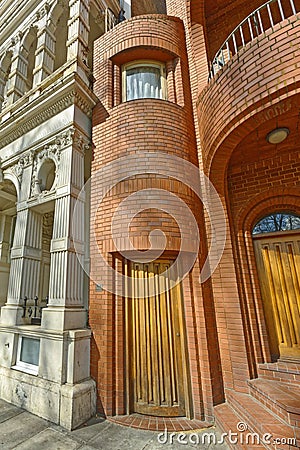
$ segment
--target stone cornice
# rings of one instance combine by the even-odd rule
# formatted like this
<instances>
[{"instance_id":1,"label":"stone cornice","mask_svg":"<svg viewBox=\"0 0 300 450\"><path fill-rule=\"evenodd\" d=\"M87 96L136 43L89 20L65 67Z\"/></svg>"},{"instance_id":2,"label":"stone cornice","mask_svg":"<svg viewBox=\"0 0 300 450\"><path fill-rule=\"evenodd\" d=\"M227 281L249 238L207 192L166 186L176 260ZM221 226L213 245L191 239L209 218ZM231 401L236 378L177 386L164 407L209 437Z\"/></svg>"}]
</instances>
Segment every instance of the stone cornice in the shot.
<instances>
[{"instance_id":1,"label":"stone cornice","mask_svg":"<svg viewBox=\"0 0 300 450\"><path fill-rule=\"evenodd\" d=\"M25 122L9 133L5 138L1 139L0 148L4 147L28 132L29 131L66 108L74 103L75 96L75 92L71 91L65 96L60 99L47 108L40 112L34 116L29 120Z\"/></svg>"},{"instance_id":2,"label":"stone cornice","mask_svg":"<svg viewBox=\"0 0 300 450\"><path fill-rule=\"evenodd\" d=\"M0 144L0 150L39 125L45 122L70 106L75 105L79 108L90 118L92 114L92 109L95 104L95 100L94 95L88 93L88 88L82 86L76 75L72 74L69 83L64 83L63 89L59 84L52 89L48 89L42 93L39 97L26 105L10 117L7 121L2 124L2 136ZM18 124L16 127L16 121Z\"/></svg>"}]
</instances>

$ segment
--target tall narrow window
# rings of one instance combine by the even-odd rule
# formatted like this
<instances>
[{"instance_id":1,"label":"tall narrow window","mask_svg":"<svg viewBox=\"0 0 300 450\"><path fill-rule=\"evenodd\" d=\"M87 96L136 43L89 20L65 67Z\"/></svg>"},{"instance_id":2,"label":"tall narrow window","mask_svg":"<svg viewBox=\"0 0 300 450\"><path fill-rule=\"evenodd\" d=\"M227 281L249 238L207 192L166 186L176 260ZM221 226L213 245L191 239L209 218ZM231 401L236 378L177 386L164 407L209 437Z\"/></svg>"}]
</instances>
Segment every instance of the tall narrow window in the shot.
<instances>
[{"instance_id":1,"label":"tall narrow window","mask_svg":"<svg viewBox=\"0 0 300 450\"><path fill-rule=\"evenodd\" d=\"M20 81L23 79L23 75L26 75L23 94L29 91L33 88L33 83L34 71L36 63L37 36L38 29L35 25L29 29L29 30L24 38L24 41L19 58L22 62L23 60L25 65L23 69L24 73L22 76L22 70L18 70L18 77L22 86L23 83Z\"/></svg>"},{"instance_id":2,"label":"tall narrow window","mask_svg":"<svg viewBox=\"0 0 300 450\"><path fill-rule=\"evenodd\" d=\"M6 99L9 83L9 77L11 70L12 51L8 51L1 61L0 62L0 69L2 73L2 78L0 81L0 112L6 105Z\"/></svg>"},{"instance_id":3,"label":"tall narrow window","mask_svg":"<svg viewBox=\"0 0 300 450\"><path fill-rule=\"evenodd\" d=\"M55 33L54 33L56 45L55 43L55 54L54 67L54 71L61 67L62 65L66 63L67 59L67 50L68 30L68 26L69 10L70 9L66 8L61 10L60 15L57 19Z\"/></svg>"},{"instance_id":4,"label":"tall narrow window","mask_svg":"<svg viewBox=\"0 0 300 450\"><path fill-rule=\"evenodd\" d=\"M127 101L145 98L166 99L166 75L165 66L163 63L148 61L140 61L127 64L123 67L123 101Z\"/></svg>"}]
</instances>

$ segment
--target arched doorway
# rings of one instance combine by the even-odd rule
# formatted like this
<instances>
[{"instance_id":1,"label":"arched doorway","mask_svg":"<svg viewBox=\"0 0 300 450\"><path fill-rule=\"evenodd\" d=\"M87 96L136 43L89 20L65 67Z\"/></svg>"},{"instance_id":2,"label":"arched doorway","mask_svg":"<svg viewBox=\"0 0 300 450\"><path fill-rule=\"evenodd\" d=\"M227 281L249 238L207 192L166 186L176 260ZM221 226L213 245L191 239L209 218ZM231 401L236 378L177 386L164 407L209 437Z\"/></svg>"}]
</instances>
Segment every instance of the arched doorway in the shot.
<instances>
[{"instance_id":1,"label":"arched doorway","mask_svg":"<svg viewBox=\"0 0 300 450\"><path fill-rule=\"evenodd\" d=\"M14 184L8 180L3 180L0 184L0 306L4 305L7 299L8 284L10 269L10 255L13 242L15 226L17 194Z\"/></svg>"},{"instance_id":2,"label":"arched doorway","mask_svg":"<svg viewBox=\"0 0 300 450\"><path fill-rule=\"evenodd\" d=\"M259 221L253 228L253 239L264 310L269 339L272 360L300 360L300 216L282 212L268 215Z\"/></svg>"}]
</instances>

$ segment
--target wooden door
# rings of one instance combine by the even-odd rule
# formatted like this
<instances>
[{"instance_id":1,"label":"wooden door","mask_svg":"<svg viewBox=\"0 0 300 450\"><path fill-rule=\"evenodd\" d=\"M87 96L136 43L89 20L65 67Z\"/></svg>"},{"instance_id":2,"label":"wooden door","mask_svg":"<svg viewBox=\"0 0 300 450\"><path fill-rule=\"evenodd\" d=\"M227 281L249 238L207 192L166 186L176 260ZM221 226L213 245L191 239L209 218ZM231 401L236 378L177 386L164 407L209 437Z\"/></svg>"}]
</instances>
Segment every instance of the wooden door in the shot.
<instances>
[{"instance_id":1,"label":"wooden door","mask_svg":"<svg viewBox=\"0 0 300 450\"><path fill-rule=\"evenodd\" d=\"M254 241L255 251L267 326L269 335L271 352L273 360L281 359L296 360L300 360L300 245L300 232L286 232L284 233L275 233L268 235L255 236Z\"/></svg>"},{"instance_id":2,"label":"wooden door","mask_svg":"<svg viewBox=\"0 0 300 450\"><path fill-rule=\"evenodd\" d=\"M130 268L132 280L132 298L127 299L128 305L127 320L128 338L129 395L130 412L159 416L185 416L188 400L187 371L184 324L181 285L169 290L169 279L161 275L169 266L168 262L145 264L133 264Z\"/></svg>"}]
</instances>

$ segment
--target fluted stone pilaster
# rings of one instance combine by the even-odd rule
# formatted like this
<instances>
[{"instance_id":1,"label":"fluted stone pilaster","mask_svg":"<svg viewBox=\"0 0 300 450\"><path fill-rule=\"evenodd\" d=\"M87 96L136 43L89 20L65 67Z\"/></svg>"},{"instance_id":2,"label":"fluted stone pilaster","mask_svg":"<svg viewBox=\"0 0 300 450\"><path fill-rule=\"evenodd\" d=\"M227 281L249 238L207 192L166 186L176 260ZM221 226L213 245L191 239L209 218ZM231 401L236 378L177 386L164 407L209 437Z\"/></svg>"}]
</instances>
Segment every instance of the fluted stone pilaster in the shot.
<instances>
[{"instance_id":1,"label":"fluted stone pilaster","mask_svg":"<svg viewBox=\"0 0 300 450\"><path fill-rule=\"evenodd\" d=\"M55 202L55 209L51 250L50 284L49 289L49 302L48 307L43 313L42 326L61 329L78 328L85 325L85 319L83 292L83 284L84 272L82 268L84 261L84 200L80 191L84 183L84 152L87 144L75 132L72 138L72 144L61 152L57 189L58 197ZM54 317L60 309L59 317L55 323ZM74 219L76 223L76 227L71 226Z\"/></svg>"},{"instance_id":2,"label":"fluted stone pilaster","mask_svg":"<svg viewBox=\"0 0 300 450\"><path fill-rule=\"evenodd\" d=\"M71 59L75 57L79 58L82 61L86 61L88 50L89 17L89 3L85 0L69 0L70 14L69 26L68 33L68 59Z\"/></svg>"},{"instance_id":3,"label":"fluted stone pilaster","mask_svg":"<svg viewBox=\"0 0 300 450\"><path fill-rule=\"evenodd\" d=\"M55 29L54 25L50 21L50 23L44 25L43 28L38 31L37 38L37 43L35 67L34 71L33 86L34 87L41 83L44 79L52 73L54 68L55 54L55 37L54 33Z\"/></svg>"},{"instance_id":4,"label":"fluted stone pilaster","mask_svg":"<svg viewBox=\"0 0 300 450\"><path fill-rule=\"evenodd\" d=\"M10 75L9 74L7 89L7 104L11 104L18 100L23 95L26 90L27 75L28 61L28 52L23 48L22 50L20 43L15 47L12 59Z\"/></svg>"}]
</instances>

